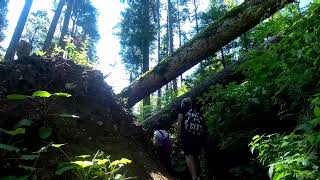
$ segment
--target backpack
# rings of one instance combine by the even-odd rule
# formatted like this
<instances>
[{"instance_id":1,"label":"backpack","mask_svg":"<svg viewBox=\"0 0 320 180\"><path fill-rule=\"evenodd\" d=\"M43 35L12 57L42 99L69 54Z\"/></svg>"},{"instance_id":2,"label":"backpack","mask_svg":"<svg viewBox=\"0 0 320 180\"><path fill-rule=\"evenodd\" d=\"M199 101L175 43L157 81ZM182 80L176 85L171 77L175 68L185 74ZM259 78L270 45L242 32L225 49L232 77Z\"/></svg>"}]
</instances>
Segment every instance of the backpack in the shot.
<instances>
[{"instance_id":1,"label":"backpack","mask_svg":"<svg viewBox=\"0 0 320 180\"><path fill-rule=\"evenodd\" d=\"M169 153L170 152L172 148L172 144L168 133L167 134L166 132L167 136L164 135L162 131L163 130L159 130L160 133L162 137L160 139L161 149L165 152Z\"/></svg>"},{"instance_id":2,"label":"backpack","mask_svg":"<svg viewBox=\"0 0 320 180\"><path fill-rule=\"evenodd\" d=\"M184 130L187 134L195 136L200 136L204 135L205 127L205 125L202 117L199 112L194 109L195 108L190 107L189 109L184 116L184 120L183 127L184 125Z\"/></svg>"}]
</instances>

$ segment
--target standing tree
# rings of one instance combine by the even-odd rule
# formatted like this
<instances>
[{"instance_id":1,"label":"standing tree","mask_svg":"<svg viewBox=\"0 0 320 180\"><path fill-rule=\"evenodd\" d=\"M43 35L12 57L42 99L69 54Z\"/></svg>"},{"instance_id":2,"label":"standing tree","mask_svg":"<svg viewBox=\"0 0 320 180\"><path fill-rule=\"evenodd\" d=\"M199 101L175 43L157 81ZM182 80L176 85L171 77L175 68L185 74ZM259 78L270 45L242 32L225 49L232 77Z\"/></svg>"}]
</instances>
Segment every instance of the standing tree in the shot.
<instances>
[{"instance_id":1,"label":"standing tree","mask_svg":"<svg viewBox=\"0 0 320 180\"><path fill-rule=\"evenodd\" d=\"M23 35L22 36L23 38L28 39L29 42L35 50L40 50L43 45L43 40L45 37L48 31L49 21L49 19L47 15L47 12L42 10L38 10L38 11L31 13L26 24L26 27Z\"/></svg>"},{"instance_id":2,"label":"standing tree","mask_svg":"<svg viewBox=\"0 0 320 180\"><path fill-rule=\"evenodd\" d=\"M63 25L60 36L59 41L59 45L63 50L65 47L65 41L64 41L66 34L67 36L68 31L69 23L71 16L72 11L74 3L74 0L68 0L67 3L67 8L65 13Z\"/></svg>"},{"instance_id":3,"label":"standing tree","mask_svg":"<svg viewBox=\"0 0 320 180\"><path fill-rule=\"evenodd\" d=\"M8 8L7 10L9 0L0 0L0 42L4 40L5 37L4 30L6 30L8 23L7 25L7 20L6 16L8 11Z\"/></svg>"},{"instance_id":4,"label":"standing tree","mask_svg":"<svg viewBox=\"0 0 320 180\"><path fill-rule=\"evenodd\" d=\"M199 33L199 29L198 14L198 10L200 2L200 0L193 0L194 12L194 18L196 25L195 29L197 34Z\"/></svg>"},{"instance_id":5,"label":"standing tree","mask_svg":"<svg viewBox=\"0 0 320 180\"><path fill-rule=\"evenodd\" d=\"M168 29L169 45L168 43L169 51L169 55L172 55L174 50L173 44L174 46L173 37L174 39L173 34L173 8L171 0L169 0L167 1L168 7L168 11L167 9L168 13L167 12L168 16ZM172 84L173 82L173 89L176 94L177 92L177 88L178 90L177 83L177 79L173 79Z\"/></svg>"},{"instance_id":6,"label":"standing tree","mask_svg":"<svg viewBox=\"0 0 320 180\"><path fill-rule=\"evenodd\" d=\"M160 13L161 5L160 0L157 0L156 3L156 16L157 32L157 53L158 63L160 63L161 59L160 51L161 47L161 21L160 23L161 19L160 20L161 16ZM161 89L162 88L158 89L157 94L157 107L161 107L161 99L162 93Z\"/></svg>"},{"instance_id":7,"label":"standing tree","mask_svg":"<svg viewBox=\"0 0 320 180\"><path fill-rule=\"evenodd\" d=\"M65 5L65 0L60 0L55 12L54 16L50 25L49 30L43 45L42 49L43 51L47 51L51 45L57 25L63 9L64 3Z\"/></svg>"},{"instance_id":8,"label":"standing tree","mask_svg":"<svg viewBox=\"0 0 320 180\"><path fill-rule=\"evenodd\" d=\"M76 42L86 42L88 45L88 49L87 56L89 57L90 61L95 61L97 60L96 53L96 45L100 37L98 30L97 23L97 19L98 13L96 8L92 5L91 1L85 0L76 0L74 4L74 5L71 18L72 20L72 26L71 33L70 33L75 43ZM78 44L78 46L82 46L84 45Z\"/></svg>"},{"instance_id":9,"label":"standing tree","mask_svg":"<svg viewBox=\"0 0 320 180\"><path fill-rule=\"evenodd\" d=\"M154 25L151 20L152 19L151 12L152 3L148 0L137 0L129 3L130 6L122 13L122 21L118 25L119 32L117 34L120 38L121 51L120 54L122 56L122 60L126 68L130 73L138 75L147 72L149 69L149 56L150 52L151 44L154 39L155 31ZM150 105L150 96L146 96L143 100L143 106Z\"/></svg>"},{"instance_id":10,"label":"standing tree","mask_svg":"<svg viewBox=\"0 0 320 180\"><path fill-rule=\"evenodd\" d=\"M7 49L4 59L8 61L10 61L14 59L16 49L17 45L18 44L20 39L25 25L33 2L33 0L26 0L25 3L24 7L20 15L19 19L12 37L8 48Z\"/></svg>"}]
</instances>

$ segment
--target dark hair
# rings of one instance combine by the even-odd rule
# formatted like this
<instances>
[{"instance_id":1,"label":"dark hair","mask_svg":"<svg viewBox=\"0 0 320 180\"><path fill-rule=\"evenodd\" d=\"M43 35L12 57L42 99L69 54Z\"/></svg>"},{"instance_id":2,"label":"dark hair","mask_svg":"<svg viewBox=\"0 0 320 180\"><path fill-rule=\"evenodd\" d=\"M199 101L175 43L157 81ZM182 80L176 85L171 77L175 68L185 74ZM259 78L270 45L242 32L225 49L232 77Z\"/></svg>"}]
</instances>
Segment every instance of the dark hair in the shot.
<instances>
[{"instance_id":1,"label":"dark hair","mask_svg":"<svg viewBox=\"0 0 320 180\"><path fill-rule=\"evenodd\" d=\"M193 103L192 104L192 100L191 97L187 97L183 99L182 99L181 103L181 107L183 108L187 107L191 107Z\"/></svg>"}]
</instances>

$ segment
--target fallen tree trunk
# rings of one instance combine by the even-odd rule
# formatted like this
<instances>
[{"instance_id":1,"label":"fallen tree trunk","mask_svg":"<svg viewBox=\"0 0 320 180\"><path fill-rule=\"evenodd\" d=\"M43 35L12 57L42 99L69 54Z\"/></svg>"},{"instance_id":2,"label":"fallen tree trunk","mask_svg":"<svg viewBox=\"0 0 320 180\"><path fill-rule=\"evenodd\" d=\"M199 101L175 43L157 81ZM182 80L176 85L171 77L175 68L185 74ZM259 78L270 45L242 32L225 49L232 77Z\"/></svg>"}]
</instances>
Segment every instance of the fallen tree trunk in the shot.
<instances>
[{"instance_id":1,"label":"fallen tree trunk","mask_svg":"<svg viewBox=\"0 0 320 180\"><path fill-rule=\"evenodd\" d=\"M126 105L130 108L145 97L160 88L192 67L216 52L216 51L255 26L263 20L269 17L287 4L293 2L293 0L287 0L283 1L275 0L247 0L236 8L231 11L218 21L210 25L191 40L173 53L172 55L168 57L152 69L143 75L126 88L119 94L125 101Z\"/></svg>"},{"instance_id":2,"label":"fallen tree trunk","mask_svg":"<svg viewBox=\"0 0 320 180\"><path fill-rule=\"evenodd\" d=\"M223 71L219 72L213 76L206 79L206 80L189 91L182 96L179 97L169 105L162 109L158 112L145 120L143 123L143 127L148 133L152 133L158 129L168 129L176 122L179 108L182 99L186 97L191 97L194 99L201 96L211 86L219 84L224 85L228 84L235 81L240 82L244 80L244 76L239 72L235 71L234 68L245 61L240 60L242 61L238 61L232 65L226 67ZM201 108L202 104L196 104Z\"/></svg>"},{"instance_id":3,"label":"fallen tree trunk","mask_svg":"<svg viewBox=\"0 0 320 180\"><path fill-rule=\"evenodd\" d=\"M150 117L145 120L143 124L143 128L149 133L153 133L156 129L168 129L175 123L177 119L178 109L179 109L181 100L186 97L192 97L192 99L196 99L198 97L202 96L204 92L208 90L211 86L221 84L219 85L224 85L228 84L232 82L242 82L245 78L240 71L235 71L235 68L247 60L243 58L233 64L226 67L225 69L211 77L209 77L200 84L195 86L189 91L182 96L178 98L166 107L162 109ZM282 39L282 35L279 34L272 37L264 43L258 46L255 50L258 51L262 51L268 47L272 44L276 44ZM203 104L197 104L198 107L202 107ZM206 104L210 102L205 102ZM207 101L211 101L210 99Z\"/></svg>"}]
</instances>

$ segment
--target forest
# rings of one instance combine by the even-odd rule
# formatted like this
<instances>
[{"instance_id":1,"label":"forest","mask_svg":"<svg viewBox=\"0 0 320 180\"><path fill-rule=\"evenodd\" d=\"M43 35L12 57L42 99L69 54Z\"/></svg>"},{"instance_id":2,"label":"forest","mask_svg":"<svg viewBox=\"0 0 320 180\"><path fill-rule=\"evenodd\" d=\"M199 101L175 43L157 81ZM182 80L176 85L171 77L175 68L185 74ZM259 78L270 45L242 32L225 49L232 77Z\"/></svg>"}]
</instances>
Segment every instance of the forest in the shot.
<instances>
[{"instance_id":1,"label":"forest","mask_svg":"<svg viewBox=\"0 0 320 180\"><path fill-rule=\"evenodd\" d=\"M320 4L320 0L114 0L110 1L94 0L0 0L0 180L55 179L86 179L197 180L320 180ZM127 76L127 86L118 92L109 83L111 74L121 70L109 64L109 59L102 59L100 54L116 53ZM101 21L105 18L110 22L117 17L104 17L98 2L111 7L113 2L122 8L112 32L108 32ZM119 53L100 45L106 32L115 37L120 48ZM196 118L201 124L193 127L195 132L201 126L201 136L186 135L190 112L197 112L191 116ZM110 66L114 72L102 72L97 66ZM17 24L13 26L10 11L18 15ZM115 83L126 83L117 73ZM104 42L116 46L112 41ZM164 152L164 147L168 147L168 151ZM189 109L184 110L187 103Z\"/></svg>"}]
</instances>

